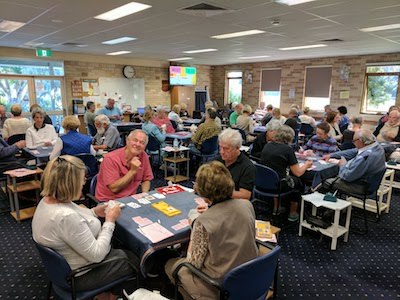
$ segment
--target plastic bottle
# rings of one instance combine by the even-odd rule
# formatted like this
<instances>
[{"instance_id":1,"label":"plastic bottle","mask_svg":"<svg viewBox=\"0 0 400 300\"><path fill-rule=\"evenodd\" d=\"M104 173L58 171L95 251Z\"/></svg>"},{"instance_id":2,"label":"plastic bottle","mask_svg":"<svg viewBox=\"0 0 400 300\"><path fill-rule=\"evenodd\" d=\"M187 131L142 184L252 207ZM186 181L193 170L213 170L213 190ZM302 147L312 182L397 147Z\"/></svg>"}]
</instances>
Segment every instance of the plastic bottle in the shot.
<instances>
[{"instance_id":1,"label":"plastic bottle","mask_svg":"<svg viewBox=\"0 0 400 300\"><path fill-rule=\"evenodd\" d=\"M176 137L173 141L173 148L178 149L179 147L179 142L177 138Z\"/></svg>"}]
</instances>

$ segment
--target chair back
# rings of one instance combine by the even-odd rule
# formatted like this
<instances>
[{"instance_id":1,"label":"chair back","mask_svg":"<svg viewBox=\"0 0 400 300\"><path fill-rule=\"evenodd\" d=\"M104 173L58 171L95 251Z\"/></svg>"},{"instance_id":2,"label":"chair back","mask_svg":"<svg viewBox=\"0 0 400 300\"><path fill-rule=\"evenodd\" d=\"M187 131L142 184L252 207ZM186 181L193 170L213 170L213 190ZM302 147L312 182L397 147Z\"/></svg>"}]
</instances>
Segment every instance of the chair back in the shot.
<instances>
[{"instance_id":1,"label":"chair back","mask_svg":"<svg viewBox=\"0 0 400 300\"><path fill-rule=\"evenodd\" d=\"M230 300L254 299L265 299L274 278L277 266L279 254L281 250L280 246L276 246L272 251L268 253L236 267L229 271L224 278L223 283L224 290L228 291Z\"/></svg>"},{"instance_id":2,"label":"chair back","mask_svg":"<svg viewBox=\"0 0 400 300\"><path fill-rule=\"evenodd\" d=\"M255 164L256 168L256 175L255 184L254 188L262 192L266 192L275 194L279 194L280 190L280 180L279 176L276 171L266 166L265 166L258 163Z\"/></svg>"},{"instance_id":3,"label":"chair back","mask_svg":"<svg viewBox=\"0 0 400 300\"><path fill-rule=\"evenodd\" d=\"M148 143L146 147L146 150L151 152L152 151L159 151L160 149L161 144L157 138L150 134L148 136Z\"/></svg>"},{"instance_id":4,"label":"chair back","mask_svg":"<svg viewBox=\"0 0 400 300\"><path fill-rule=\"evenodd\" d=\"M246 134L244 130L239 128L231 128L234 129L240 132L242 139L242 143L246 143Z\"/></svg>"},{"instance_id":5,"label":"chair back","mask_svg":"<svg viewBox=\"0 0 400 300\"><path fill-rule=\"evenodd\" d=\"M99 172L98 163L96 159L92 154L88 153L81 153L74 155L78 158L81 159L86 166L88 172L86 176L88 178L86 179L91 179Z\"/></svg>"},{"instance_id":6,"label":"chair back","mask_svg":"<svg viewBox=\"0 0 400 300\"><path fill-rule=\"evenodd\" d=\"M7 142L10 145L12 145L17 142L23 140L25 140L25 136L27 135L23 134L17 134L15 135L9 136Z\"/></svg>"},{"instance_id":7,"label":"chair back","mask_svg":"<svg viewBox=\"0 0 400 300\"><path fill-rule=\"evenodd\" d=\"M201 111L198 111L194 110L193 113L193 119L202 119L202 116Z\"/></svg>"},{"instance_id":8,"label":"chair back","mask_svg":"<svg viewBox=\"0 0 400 300\"><path fill-rule=\"evenodd\" d=\"M96 174L92 179L90 183L90 187L89 191L91 195L95 195L95 192L97 184L97 180L98 174Z\"/></svg>"},{"instance_id":9,"label":"chair back","mask_svg":"<svg viewBox=\"0 0 400 300\"><path fill-rule=\"evenodd\" d=\"M379 188L383 177L386 171L386 169L384 169L372 175L368 178L368 189L367 191L368 195L376 195L377 191Z\"/></svg>"},{"instance_id":10,"label":"chair back","mask_svg":"<svg viewBox=\"0 0 400 300\"><path fill-rule=\"evenodd\" d=\"M216 153L218 149L218 136L214 136L212 137L207 139L202 143L201 148L201 154L203 155L207 155Z\"/></svg>"},{"instance_id":11,"label":"chair back","mask_svg":"<svg viewBox=\"0 0 400 300\"><path fill-rule=\"evenodd\" d=\"M171 123L173 128L176 130L178 127L178 125L176 121L172 120L170 120Z\"/></svg>"},{"instance_id":12,"label":"chair back","mask_svg":"<svg viewBox=\"0 0 400 300\"><path fill-rule=\"evenodd\" d=\"M61 124L58 124L54 125L54 128L57 134L59 134L61 126L59 125Z\"/></svg>"},{"instance_id":13,"label":"chair back","mask_svg":"<svg viewBox=\"0 0 400 300\"><path fill-rule=\"evenodd\" d=\"M88 132L91 136L95 136L97 132L96 127L91 124L87 124Z\"/></svg>"},{"instance_id":14,"label":"chair back","mask_svg":"<svg viewBox=\"0 0 400 300\"><path fill-rule=\"evenodd\" d=\"M313 126L309 125L311 124L301 123L300 129L300 133L301 133L307 136L309 135L313 135L314 131L314 130Z\"/></svg>"},{"instance_id":15,"label":"chair back","mask_svg":"<svg viewBox=\"0 0 400 300\"><path fill-rule=\"evenodd\" d=\"M68 278L71 272L71 268L63 256L62 256L54 250L50 248L41 245L36 242L35 243L41 257L43 265L45 266L49 278L53 284L63 289L70 290L70 285L68 282Z\"/></svg>"}]
</instances>

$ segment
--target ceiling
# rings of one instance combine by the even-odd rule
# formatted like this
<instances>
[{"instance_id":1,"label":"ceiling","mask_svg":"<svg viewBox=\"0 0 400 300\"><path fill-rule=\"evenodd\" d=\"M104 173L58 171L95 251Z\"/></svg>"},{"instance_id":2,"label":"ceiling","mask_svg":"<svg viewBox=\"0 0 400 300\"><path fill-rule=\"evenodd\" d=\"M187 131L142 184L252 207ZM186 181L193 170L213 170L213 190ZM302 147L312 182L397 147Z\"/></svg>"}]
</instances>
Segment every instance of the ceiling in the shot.
<instances>
[{"instance_id":1,"label":"ceiling","mask_svg":"<svg viewBox=\"0 0 400 300\"><path fill-rule=\"evenodd\" d=\"M130 2L129 0L12 0L6 1L0 0L0 19L27 23L17 30L9 33L0 32L0 46L30 48L26 43L43 43L40 47L50 48L55 51L102 55L111 52L125 50L132 51L120 57L140 59L167 60L171 58L190 56L194 59L186 62L193 64L219 65L243 62L268 61L303 58L400 52L400 29L387 30L368 33L360 32L360 28L400 23L400 0L320 0L293 6L289 6L265 0L217 0L213 1L189 0L136 0L153 6L151 8L110 22L94 19L96 15ZM204 2L228 10L220 15L208 16L204 13L193 15L181 12L181 9ZM210 38L210 36L252 29L264 30L265 33L244 37L220 40ZM326 43L327 47L290 51L282 51L277 48ZM136 40L116 45L104 45L100 43L123 36L133 36ZM215 48L216 52L193 54L184 54L183 51L200 49ZM268 58L243 60L238 57L268 55ZM329 39L339 39L344 41L334 42L321 42ZM279 25L271 25L274 20L279 21Z\"/></svg>"}]
</instances>

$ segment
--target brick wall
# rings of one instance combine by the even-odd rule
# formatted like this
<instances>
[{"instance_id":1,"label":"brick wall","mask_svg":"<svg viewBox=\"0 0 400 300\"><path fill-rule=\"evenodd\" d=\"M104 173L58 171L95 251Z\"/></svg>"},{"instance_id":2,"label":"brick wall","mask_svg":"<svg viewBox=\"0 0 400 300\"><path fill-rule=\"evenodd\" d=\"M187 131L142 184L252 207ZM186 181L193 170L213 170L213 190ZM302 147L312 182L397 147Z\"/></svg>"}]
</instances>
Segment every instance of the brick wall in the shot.
<instances>
[{"instance_id":1,"label":"brick wall","mask_svg":"<svg viewBox=\"0 0 400 300\"><path fill-rule=\"evenodd\" d=\"M73 80L86 79L97 79L100 77L107 77L124 78L122 74L122 69L124 65L120 64L74 61L69 60L64 62L65 74L65 87L68 106L68 114L72 113L72 106L71 101L72 97L71 84ZM144 78L145 88L145 103L154 106L161 105L170 106L170 92L163 92L161 88L162 84L162 80L168 80L168 68L164 67L156 67L134 66L136 73L135 78ZM211 67L201 65L203 66L196 66L198 75L196 88L203 89L206 85L211 88L211 82L210 77Z\"/></svg>"},{"instance_id":2,"label":"brick wall","mask_svg":"<svg viewBox=\"0 0 400 300\"><path fill-rule=\"evenodd\" d=\"M223 105L226 92L226 72L230 71L239 70L252 73L253 80L250 84L245 78L243 81L243 102L250 104L253 108L257 108L259 99L260 81L261 69L274 68L282 68L281 83L281 109L285 114L290 106L293 102L302 108L304 88L305 69L307 66L332 65L332 75L331 104L334 108L343 105L347 106L349 111L349 115L359 115L361 108L361 102L366 64L380 62L400 62L400 53L389 54L335 57L295 60L264 62L216 66L212 67L212 77L213 87L211 91L211 97ZM350 69L350 74L348 83L341 79L339 72L342 65L347 65ZM340 99L339 96L340 91L349 91L349 99ZM289 99L289 89L295 89L295 99ZM366 119L376 119L376 116L366 116ZM399 98L397 102L400 103Z\"/></svg>"}]
</instances>

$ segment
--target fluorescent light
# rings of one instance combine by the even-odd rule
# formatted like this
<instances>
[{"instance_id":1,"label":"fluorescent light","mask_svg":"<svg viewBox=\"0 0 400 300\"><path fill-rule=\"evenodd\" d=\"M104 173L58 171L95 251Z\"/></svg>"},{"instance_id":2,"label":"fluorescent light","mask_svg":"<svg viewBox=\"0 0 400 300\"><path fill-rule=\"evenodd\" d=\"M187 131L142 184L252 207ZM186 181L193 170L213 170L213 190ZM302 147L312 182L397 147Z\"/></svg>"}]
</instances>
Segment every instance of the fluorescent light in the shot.
<instances>
[{"instance_id":1,"label":"fluorescent light","mask_svg":"<svg viewBox=\"0 0 400 300\"><path fill-rule=\"evenodd\" d=\"M293 47L279 48L279 50L284 50L282 51L291 50L308 49L313 48L324 47L328 45L322 44L313 44L315 45L311 45L299 46Z\"/></svg>"},{"instance_id":2,"label":"fluorescent light","mask_svg":"<svg viewBox=\"0 0 400 300\"><path fill-rule=\"evenodd\" d=\"M239 59L255 59L264 58L271 57L267 55L263 55L261 56L251 56L243 57L239 57Z\"/></svg>"},{"instance_id":3,"label":"fluorescent light","mask_svg":"<svg viewBox=\"0 0 400 300\"><path fill-rule=\"evenodd\" d=\"M13 21L3 20L1 21L0 22L0 31L3 32L12 32L16 30L25 25L25 23Z\"/></svg>"},{"instance_id":4,"label":"fluorescent light","mask_svg":"<svg viewBox=\"0 0 400 300\"><path fill-rule=\"evenodd\" d=\"M381 31L384 30L396 29L400 28L400 24L398 22L397 24L393 24L380 26L372 27L363 28L359 29L360 31L367 32Z\"/></svg>"},{"instance_id":5,"label":"fluorescent light","mask_svg":"<svg viewBox=\"0 0 400 300\"><path fill-rule=\"evenodd\" d=\"M126 42L136 40L136 38L132 37L123 37L115 39L102 42L102 44L111 45L113 45Z\"/></svg>"},{"instance_id":6,"label":"fluorescent light","mask_svg":"<svg viewBox=\"0 0 400 300\"><path fill-rule=\"evenodd\" d=\"M283 4L291 6L294 5L303 4L303 3L315 1L316 0L275 0L276 4L277 3Z\"/></svg>"},{"instance_id":7,"label":"fluorescent light","mask_svg":"<svg viewBox=\"0 0 400 300\"><path fill-rule=\"evenodd\" d=\"M36 47L41 46L45 43L39 42L35 42L31 41L24 44L25 45L31 47Z\"/></svg>"},{"instance_id":8,"label":"fluorescent light","mask_svg":"<svg viewBox=\"0 0 400 300\"><path fill-rule=\"evenodd\" d=\"M220 39L224 39L238 37L250 35L260 34L261 33L265 33L265 31L259 30L250 30L246 31L243 31L231 33L218 35L212 36L211 37L211 38Z\"/></svg>"},{"instance_id":9,"label":"fluorescent light","mask_svg":"<svg viewBox=\"0 0 400 300\"><path fill-rule=\"evenodd\" d=\"M185 53L189 54L200 53L209 52L218 51L218 49L214 49L211 48L207 49L200 49L196 50L184 51L182 52Z\"/></svg>"},{"instance_id":10,"label":"fluorescent light","mask_svg":"<svg viewBox=\"0 0 400 300\"><path fill-rule=\"evenodd\" d=\"M181 57L179 58L174 58L168 60L170 61L181 61L194 59L191 57Z\"/></svg>"},{"instance_id":11,"label":"fluorescent light","mask_svg":"<svg viewBox=\"0 0 400 300\"><path fill-rule=\"evenodd\" d=\"M116 52L106 53L106 55L113 55L111 56L126 54L131 53L131 51L118 51Z\"/></svg>"},{"instance_id":12,"label":"fluorescent light","mask_svg":"<svg viewBox=\"0 0 400 300\"><path fill-rule=\"evenodd\" d=\"M131 2L129 3L111 10L102 14L95 16L94 18L107 21L112 21L143 10L147 9L151 7L151 5L144 4L136 2Z\"/></svg>"}]
</instances>

